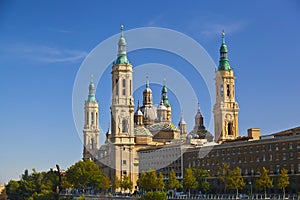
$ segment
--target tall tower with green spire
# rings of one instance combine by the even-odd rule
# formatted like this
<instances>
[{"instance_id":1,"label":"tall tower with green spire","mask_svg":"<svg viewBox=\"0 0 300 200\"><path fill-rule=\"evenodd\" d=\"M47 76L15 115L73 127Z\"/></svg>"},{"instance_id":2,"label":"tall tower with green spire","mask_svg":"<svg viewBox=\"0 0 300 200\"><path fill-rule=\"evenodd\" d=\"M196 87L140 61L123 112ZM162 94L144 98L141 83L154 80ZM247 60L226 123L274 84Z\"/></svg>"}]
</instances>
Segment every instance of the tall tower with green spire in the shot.
<instances>
[{"instance_id":1,"label":"tall tower with green spire","mask_svg":"<svg viewBox=\"0 0 300 200\"><path fill-rule=\"evenodd\" d=\"M125 26L121 25L121 35L118 44L118 52L116 61L113 64L111 73L112 75L112 93L111 114L111 140L114 146L112 158L113 171L111 174L112 178L118 177L121 180L124 175L128 175L132 182L136 183L138 168L134 163L137 155L134 148L135 143L134 130L134 104L132 87L133 71L132 66L128 60L126 50L126 41L123 30Z\"/></svg>"},{"instance_id":2,"label":"tall tower with green spire","mask_svg":"<svg viewBox=\"0 0 300 200\"><path fill-rule=\"evenodd\" d=\"M94 159L97 153L99 147L99 143L98 142L100 130L99 129L99 125L98 112L99 106L97 101L95 97L95 87L92 79L91 77L91 81L89 85L89 92L87 100L85 102L84 113L85 111L84 119L83 140L84 138L83 158Z\"/></svg>"},{"instance_id":3,"label":"tall tower with green spire","mask_svg":"<svg viewBox=\"0 0 300 200\"><path fill-rule=\"evenodd\" d=\"M167 120L165 121L170 122L172 121L172 109L171 105L168 100L168 94L167 96L168 91L166 85L166 79L164 79L164 84L162 88L161 96L161 100L163 103L163 104L167 109Z\"/></svg>"},{"instance_id":4,"label":"tall tower with green spire","mask_svg":"<svg viewBox=\"0 0 300 200\"><path fill-rule=\"evenodd\" d=\"M222 35L222 43L220 49L220 57L218 69L216 71L215 83L216 85L216 101L213 112L214 112L215 134L215 141L221 143L224 141L236 139L238 136L238 115L239 109L238 104L235 99L235 82L234 71L229 63L228 56L228 51L227 46L225 43L225 34L223 30Z\"/></svg>"}]
</instances>

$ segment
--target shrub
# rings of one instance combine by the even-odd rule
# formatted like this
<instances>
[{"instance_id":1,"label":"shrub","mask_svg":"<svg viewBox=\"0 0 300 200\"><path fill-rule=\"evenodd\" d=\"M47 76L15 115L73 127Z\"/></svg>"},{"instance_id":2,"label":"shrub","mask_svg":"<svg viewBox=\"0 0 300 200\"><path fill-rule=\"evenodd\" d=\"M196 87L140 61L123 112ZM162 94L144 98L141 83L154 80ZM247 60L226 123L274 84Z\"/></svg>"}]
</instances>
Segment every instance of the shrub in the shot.
<instances>
[{"instance_id":1,"label":"shrub","mask_svg":"<svg viewBox=\"0 0 300 200\"><path fill-rule=\"evenodd\" d=\"M144 200L167 200L167 196L165 192L149 192L145 194L139 199Z\"/></svg>"}]
</instances>

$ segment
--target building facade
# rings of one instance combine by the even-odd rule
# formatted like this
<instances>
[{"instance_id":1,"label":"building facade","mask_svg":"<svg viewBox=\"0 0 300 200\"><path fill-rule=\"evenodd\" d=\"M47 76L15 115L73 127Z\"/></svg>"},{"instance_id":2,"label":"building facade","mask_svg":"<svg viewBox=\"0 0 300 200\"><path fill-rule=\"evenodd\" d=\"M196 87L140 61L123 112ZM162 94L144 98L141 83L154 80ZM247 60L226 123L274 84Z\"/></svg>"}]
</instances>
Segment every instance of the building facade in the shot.
<instances>
[{"instance_id":1,"label":"building facade","mask_svg":"<svg viewBox=\"0 0 300 200\"><path fill-rule=\"evenodd\" d=\"M118 52L117 57L112 66L112 96L110 109L111 113L111 126L106 134L106 141L99 148L99 106L95 96L95 88L92 80L90 84L88 97L85 103L85 108L83 135L84 141L83 158L93 159L108 176L112 181L117 177L121 180L125 175L129 177L135 187L139 174L144 171L154 169L158 172L162 172L165 179L173 168L179 181L184 178L184 168L201 168L210 172L211 176L209 180L212 184L212 191L221 192L222 188L219 179L219 171L225 164L233 168L237 166L241 168L241 172L247 182L254 182L263 166L269 169L271 177L276 177L282 168L287 168L292 180L290 190L295 191L300 190L300 127L262 137L258 128L248 129L248 136L240 137L238 130L238 120L239 106L235 99L235 82L234 71L228 60L228 50L226 45L224 31L222 35L222 41L220 49L220 62L215 74L216 94L216 102L213 109L214 119L214 141L212 134L205 129L203 116L200 110L200 103L196 112L194 128L189 133L186 128L186 123L182 115L177 128L172 122L172 107L168 98L168 91L165 80L162 88L160 101L156 107L153 102L153 95L147 76L141 106L139 100L135 110L133 95L133 67L127 58L126 47L127 43L123 31L121 26L121 34L118 44Z\"/></svg>"},{"instance_id":2,"label":"building facade","mask_svg":"<svg viewBox=\"0 0 300 200\"><path fill-rule=\"evenodd\" d=\"M250 136L251 130L248 131L248 137L240 138L234 141L217 145L212 148L208 147L191 148L187 149L183 156L184 164L183 168L199 168L207 170L210 172L211 177L209 178L212 185L213 192L223 192L224 188L224 184L220 180L220 170L227 164L231 170L232 168L239 167L246 183L245 192L250 192L250 182L254 184L256 178L258 178L263 166L269 170L270 176L274 181L274 188L269 190L271 193L280 192L281 190L277 188L277 178L283 168L287 169L290 177L290 185L287 190L294 193L300 190L300 127L265 136L261 136L260 139L254 139ZM256 193L258 191L253 188Z\"/></svg>"}]
</instances>

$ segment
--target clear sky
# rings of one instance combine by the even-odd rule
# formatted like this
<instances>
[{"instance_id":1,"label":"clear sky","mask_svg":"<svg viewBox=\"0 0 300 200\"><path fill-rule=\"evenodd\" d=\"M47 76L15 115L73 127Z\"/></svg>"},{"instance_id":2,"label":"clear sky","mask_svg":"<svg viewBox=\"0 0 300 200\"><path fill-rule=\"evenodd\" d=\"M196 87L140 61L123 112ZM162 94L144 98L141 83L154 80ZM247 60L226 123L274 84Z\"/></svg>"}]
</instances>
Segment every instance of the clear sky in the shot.
<instances>
[{"instance_id":1,"label":"clear sky","mask_svg":"<svg viewBox=\"0 0 300 200\"><path fill-rule=\"evenodd\" d=\"M125 24L127 30L135 28L152 26L172 29L188 35L203 46L216 64L218 63L221 31L225 29L230 63L235 70L236 80L236 97L240 107L239 121L240 135L245 135L248 128L260 127L263 135L298 126L300 122L299 88L300 30L300 4L297 0L285 1L272 0L268 1L200 1L196 0L186 1L162 1L158 0L146 1L7 1L0 1L0 120L0 183L5 183L11 179L17 179L25 169L47 170L57 164L65 169L82 158L82 143L74 124L72 112L72 91L77 72L87 54L101 42L118 33L120 24ZM176 56L161 52L148 50L129 53L129 59L135 66L153 62L174 66L180 62L183 68L186 63L180 61ZM108 89L102 91L98 88L96 96L100 104L100 121L103 133L107 129L109 117L110 93L110 69L106 69L106 78L100 82ZM197 94L200 100L202 110L206 124L212 113L210 100L207 96L207 88ZM173 124L178 124L180 112L176 107L176 98L170 94L170 101L174 106ZM197 105L191 105L195 111L194 113L184 113L190 131L193 126ZM155 104L158 104L161 86L153 84ZM135 105L137 99L141 99L141 88L135 92ZM127 41L128 45L135 41ZM87 92L81 95L87 96Z\"/></svg>"}]
</instances>

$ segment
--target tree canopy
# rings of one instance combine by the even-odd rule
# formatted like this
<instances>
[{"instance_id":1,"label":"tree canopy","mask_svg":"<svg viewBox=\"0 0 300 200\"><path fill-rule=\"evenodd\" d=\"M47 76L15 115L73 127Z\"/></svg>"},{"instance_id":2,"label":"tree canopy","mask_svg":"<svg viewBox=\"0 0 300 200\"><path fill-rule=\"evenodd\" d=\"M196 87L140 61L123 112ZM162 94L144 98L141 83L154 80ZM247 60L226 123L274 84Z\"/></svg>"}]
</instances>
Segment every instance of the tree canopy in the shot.
<instances>
[{"instance_id":1,"label":"tree canopy","mask_svg":"<svg viewBox=\"0 0 300 200\"><path fill-rule=\"evenodd\" d=\"M281 171L281 172L278 178L278 183L277 185L279 189L280 187L283 191L284 196L285 198L285 188L289 186L290 183L289 180L288 170L284 168Z\"/></svg>"},{"instance_id":2,"label":"tree canopy","mask_svg":"<svg viewBox=\"0 0 300 200\"><path fill-rule=\"evenodd\" d=\"M185 171L183 181L183 185L186 190L188 190L188 191L190 195L190 190L193 189L197 188L198 187L198 183L193 173L193 170L190 168L186 168Z\"/></svg>"},{"instance_id":3,"label":"tree canopy","mask_svg":"<svg viewBox=\"0 0 300 200\"><path fill-rule=\"evenodd\" d=\"M168 190L174 190L175 188L177 189L181 188L181 185L179 181L177 180L176 175L174 169L172 169L169 174L168 180L166 185Z\"/></svg>"},{"instance_id":4,"label":"tree canopy","mask_svg":"<svg viewBox=\"0 0 300 200\"><path fill-rule=\"evenodd\" d=\"M120 186L124 191L128 190L132 190L133 186L133 183L128 175L124 175L120 184Z\"/></svg>"},{"instance_id":5,"label":"tree canopy","mask_svg":"<svg viewBox=\"0 0 300 200\"><path fill-rule=\"evenodd\" d=\"M67 171L66 176L68 180L72 185L73 187L78 188L87 189L85 188L91 187L95 189L102 189L105 178L105 176L94 162L88 159L84 159L86 160L79 161L70 167Z\"/></svg>"},{"instance_id":6,"label":"tree canopy","mask_svg":"<svg viewBox=\"0 0 300 200\"><path fill-rule=\"evenodd\" d=\"M257 179L255 183L257 188L261 190L264 190L265 194L266 197L266 192L267 188L272 188L273 186L273 181L269 176L269 172L264 166L261 173L260 172L260 177Z\"/></svg>"},{"instance_id":7,"label":"tree canopy","mask_svg":"<svg viewBox=\"0 0 300 200\"><path fill-rule=\"evenodd\" d=\"M236 194L238 197L238 191L243 189L245 187L245 183L239 167L235 167L234 169L229 172L228 181L228 188L230 189L234 189L236 190Z\"/></svg>"}]
</instances>

